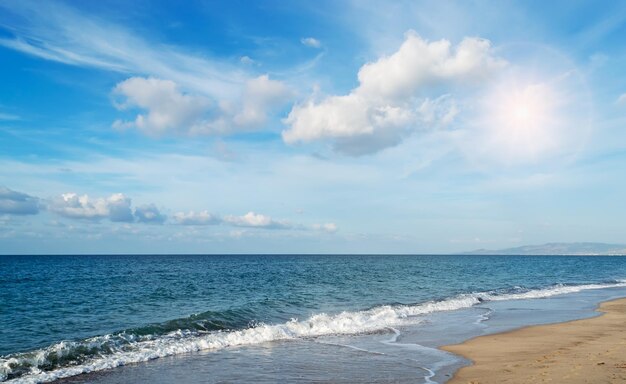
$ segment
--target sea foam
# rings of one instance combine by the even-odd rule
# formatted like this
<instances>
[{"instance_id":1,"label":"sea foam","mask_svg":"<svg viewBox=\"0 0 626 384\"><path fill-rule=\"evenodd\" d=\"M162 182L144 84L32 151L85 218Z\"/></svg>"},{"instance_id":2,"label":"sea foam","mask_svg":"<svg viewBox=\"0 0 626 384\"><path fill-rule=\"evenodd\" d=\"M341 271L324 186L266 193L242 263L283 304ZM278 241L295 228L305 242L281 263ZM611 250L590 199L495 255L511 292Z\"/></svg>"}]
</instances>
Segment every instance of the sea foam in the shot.
<instances>
[{"instance_id":1,"label":"sea foam","mask_svg":"<svg viewBox=\"0 0 626 384\"><path fill-rule=\"evenodd\" d=\"M422 315L443 311L448 311L471 307L482 302L508 300L534 299L589 290L626 286L626 279L609 284L557 285L542 289L527 290L519 288L506 292L493 291L463 294L440 301L433 301L412 305L385 305L366 310L331 314L321 313L304 320L293 319L281 324L260 324L240 330L203 332L195 330L177 330L161 335L145 335L139 336L125 332L95 337L79 341L63 341L42 349L29 352L12 354L0 358L0 380L15 383L40 383L159 358L193 352L256 344L274 341L312 338L328 335L351 335L387 331L392 327L416 324L424 320Z\"/></svg>"}]
</instances>

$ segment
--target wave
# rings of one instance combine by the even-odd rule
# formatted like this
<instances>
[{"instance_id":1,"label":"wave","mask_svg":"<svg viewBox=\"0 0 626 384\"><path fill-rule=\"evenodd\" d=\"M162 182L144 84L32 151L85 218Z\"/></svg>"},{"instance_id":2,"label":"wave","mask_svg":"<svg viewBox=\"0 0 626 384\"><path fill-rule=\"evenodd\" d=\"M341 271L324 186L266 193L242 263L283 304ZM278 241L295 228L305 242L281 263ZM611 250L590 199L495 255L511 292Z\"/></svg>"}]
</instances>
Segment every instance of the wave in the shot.
<instances>
[{"instance_id":1,"label":"wave","mask_svg":"<svg viewBox=\"0 0 626 384\"><path fill-rule=\"evenodd\" d=\"M447 299L410 305L385 305L362 311L344 312L332 315L321 313L304 320L293 319L281 324L247 324L247 328L231 329L235 326L241 326L244 312L228 311L221 313L209 312L160 324L77 341L63 341L45 348L23 353L15 353L0 358L0 381L8 381L16 383L40 383L164 357L205 350L213 350L276 341L318 337L328 335L352 335L386 331L392 327L417 324L423 321L423 315L443 311L448 311L471 307L483 302L492 301L546 298L552 296L589 290L616 287L626 287L626 280L618 280L610 284L556 285L541 289L526 289L518 287L511 290L482 292L463 294Z\"/></svg>"}]
</instances>

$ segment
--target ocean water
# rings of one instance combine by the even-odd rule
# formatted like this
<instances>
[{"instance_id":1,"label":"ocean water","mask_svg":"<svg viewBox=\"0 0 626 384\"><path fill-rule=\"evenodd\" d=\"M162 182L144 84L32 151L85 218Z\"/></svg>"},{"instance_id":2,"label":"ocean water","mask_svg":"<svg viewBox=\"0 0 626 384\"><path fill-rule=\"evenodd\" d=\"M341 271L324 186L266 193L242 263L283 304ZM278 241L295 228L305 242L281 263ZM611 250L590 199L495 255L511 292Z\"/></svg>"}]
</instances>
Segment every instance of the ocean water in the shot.
<instances>
[{"instance_id":1,"label":"ocean water","mask_svg":"<svg viewBox=\"0 0 626 384\"><path fill-rule=\"evenodd\" d=\"M196 255L130 256L0 256L0 382L46 382L63 379L67 382L278 382L444 382L455 369L468 362L434 348L476 335L532 324L589 316L599 300L626 295L626 257L472 256L366 256L262 255L230 256Z\"/></svg>"}]
</instances>

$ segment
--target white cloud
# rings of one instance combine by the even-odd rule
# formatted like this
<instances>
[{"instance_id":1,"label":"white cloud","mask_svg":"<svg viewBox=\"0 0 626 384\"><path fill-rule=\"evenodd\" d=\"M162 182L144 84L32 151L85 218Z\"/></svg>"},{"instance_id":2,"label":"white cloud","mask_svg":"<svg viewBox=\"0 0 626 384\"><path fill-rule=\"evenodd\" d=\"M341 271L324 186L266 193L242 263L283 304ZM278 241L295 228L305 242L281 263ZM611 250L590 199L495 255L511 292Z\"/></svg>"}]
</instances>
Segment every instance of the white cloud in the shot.
<instances>
[{"instance_id":1,"label":"white cloud","mask_svg":"<svg viewBox=\"0 0 626 384\"><path fill-rule=\"evenodd\" d=\"M264 229L272 230L279 229L299 231L321 231L331 233L337 232L337 226L333 223L313 224L295 223L251 211L243 215L229 215L223 216L209 212L208 210L179 212L175 213L169 218L154 204L146 204L133 207L131 198L121 193L116 193L106 197L92 197L86 194L65 193L56 198L45 200L24 193L13 191L4 187L0 187L0 216L5 215L7 219L12 214L39 214L41 207L46 209L50 212L65 218L98 222L105 220L113 222L122 222L124 227L128 229L132 223L161 224L168 222L175 225L198 226L217 225L234 227ZM52 220L51 225L64 227L64 223Z\"/></svg>"},{"instance_id":2,"label":"white cloud","mask_svg":"<svg viewBox=\"0 0 626 384\"><path fill-rule=\"evenodd\" d=\"M368 100L354 93L344 96L331 96L318 103L311 101L305 104L294 106L286 121L292 128L283 133L284 140L288 143L293 143L299 141L310 141L326 137L331 138L370 134L375 130L370 118L371 113Z\"/></svg>"},{"instance_id":3,"label":"white cloud","mask_svg":"<svg viewBox=\"0 0 626 384\"><path fill-rule=\"evenodd\" d=\"M133 215L131 209L131 199L120 193L111 195L107 200L108 214L109 221L118 222L133 222Z\"/></svg>"},{"instance_id":4,"label":"white cloud","mask_svg":"<svg viewBox=\"0 0 626 384\"><path fill-rule=\"evenodd\" d=\"M248 77L232 64L203 56L191 54L154 41L143 40L136 32L121 26L81 12L61 3L44 3L25 0L8 6L1 4L0 22L10 19L12 38L0 38L0 45L48 60L56 61L72 65L87 66L125 73L147 74L158 77L170 79L185 88L207 95L227 98L236 96L240 87Z\"/></svg>"},{"instance_id":5,"label":"white cloud","mask_svg":"<svg viewBox=\"0 0 626 384\"><path fill-rule=\"evenodd\" d=\"M285 220L277 220L273 219L269 216L253 212L249 212L243 216L227 215L223 217L204 210L197 212L193 211L185 212L179 212L173 215L175 223L181 225L194 225L198 226L211 225L224 225L238 227L244 227L270 229L276 229L311 230L333 233L337 231L337 225L333 223L316 224L310 225L293 224Z\"/></svg>"},{"instance_id":6,"label":"white cloud","mask_svg":"<svg viewBox=\"0 0 626 384\"><path fill-rule=\"evenodd\" d=\"M619 105L626 105L626 93L624 93L617 98L616 103Z\"/></svg>"},{"instance_id":7,"label":"white cloud","mask_svg":"<svg viewBox=\"0 0 626 384\"><path fill-rule=\"evenodd\" d=\"M0 187L0 214L9 214L24 215L37 214L39 211L39 199L30 195L12 190L5 187Z\"/></svg>"},{"instance_id":8,"label":"white cloud","mask_svg":"<svg viewBox=\"0 0 626 384\"><path fill-rule=\"evenodd\" d=\"M288 223L284 221L279 220L275 220L268 216L256 213L251 211L246 214L242 216L235 216L231 215L225 216L223 220L224 222L234 226L245 227L261 228L272 229L289 229L294 227Z\"/></svg>"},{"instance_id":9,"label":"white cloud","mask_svg":"<svg viewBox=\"0 0 626 384\"><path fill-rule=\"evenodd\" d=\"M267 115L278 103L283 103L293 95L282 82L271 80L266 76L255 77L230 61L191 53L139 37L134 31L78 11L61 3L42 3L25 0L7 7L0 3L0 25L9 17L13 37L0 37L0 45L47 60L55 61L71 65L94 67L106 70L139 75L117 85L116 92L129 99L127 105L147 110L146 114L140 114L132 121L117 120L113 125L117 128L135 127L146 133L156 135L167 132L211 134L216 133L228 133L241 128L251 128L266 121ZM254 61L245 55L240 61L246 65Z\"/></svg>"},{"instance_id":10,"label":"white cloud","mask_svg":"<svg viewBox=\"0 0 626 384\"><path fill-rule=\"evenodd\" d=\"M418 107L418 111L421 121L425 124L433 126L438 124L443 127L450 125L454 120L459 111L455 101L450 95L443 95L435 99L426 98Z\"/></svg>"},{"instance_id":11,"label":"white cloud","mask_svg":"<svg viewBox=\"0 0 626 384\"><path fill-rule=\"evenodd\" d=\"M306 46L314 48L321 48L321 43L318 39L311 37L306 37L308 38L303 38L301 39L301 43Z\"/></svg>"},{"instance_id":12,"label":"white cloud","mask_svg":"<svg viewBox=\"0 0 626 384\"><path fill-rule=\"evenodd\" d=\"M163 214L160 211L154 204L149 204L147 205L138 206L135 210L134 214L138 222L142 223L153 224L162 224L166 221L167 217Z\"/></svg>"},{"instance_id":13,"label":"white cloud","mask_svg":"<svg viewBox=\"0 0 626 384\"><path fill-rule=\"evenodd\" d=\"M416 122L416 110L407 107L379 104L357 93L352 93L345 96L331 96L316 104L312 100L305 104L295 106L284 121L291 127L284 131L282 135L284 141L289 144L300 142L308 142L323 139L334 139L334 147L337 151L352 155L359 155L371 153L397 144L405 137Z\"/></svg>"},{"instance_id":14,"label":"white cloud","mask_svg":"<svg viewBox=\"0 0 626 384\"><path fill-rule=\"evenodd\" d=\"M394 99L404 99L415 95L422 87L448 81L465 81L478 82L485 79L504 66L505 62L491 55L491 44L488 40L470 37L466 37L454 48L448 40L443 39L438 41L430 42L420 37L413 31L408 31L405 40L397 52L388 57L384 57L373 63L366 64L359 70L358 77L360 82L359 91L373 98Z\"/></svg>"},{"instance_id":15,"label":"white cloud","mask_svg":"<svg viewBox=\"0 0 626 384\"><path fill-rule=\"evenodd\" d=\"M74 193L66 193L57 198L52 200L48 205L49 210L65 217L71 218L97 220L107 217L109 213L108 204L108 199L102 198L91 199L88 195L84 195L80 196Z\"/></svg>"},{"instance_id":16,"label":"white cloud","mask_svg":"<svg viewBox=\"0 0 626 384\"><path fill-rule=\"evenodd\" d=\"M319 101L311 100L294 106L284 122L290 127L283 132L283 140L289 144L327 139L332 141L335 149L348 154L357 155L371 153L399 143L412 132L439 117L443 126L451 123L458 111L456 105L450 103L446 111L436 110L435 105L425 95L432 86L443 84L479 82L504 66L505 62L492 55L490 41L477 38L466 38L454 48L448 40L429 42L410 31L401 47L392 55L364 65L358 72L359 86L346 95L329 96Z\"/></svg>"},{"instance_id":17,"label":"white cloud","mask_svg":"<svg viewBox=\"0 0 626 384\"><path fill-rule=\"evenodd\" d=\"M239 126L257 126L265 123L267 116L267 112L284 104L293 94L289 87L282 82L269 79L268 75L263 75L247 81L242 100L242 108L232 119L233 123Z\"/></svg>"},{"instance_id":18,"label":"white cloud","mask_svg":"<svg viewBox=\"0 0 626 384\"><path fill-rule=\"evenodd\" d=\"M118 84L112 93L126 98L115 105L122 110L136 107L148 111L137 115L133 121L118 120L113 124L114 128L127 128L134 127L150 135L161 135L166 133L193 134L227 134L243 129L258 127L266 122L268 113L286 102L292 95L290 88L280 81L271 80L266 74L249 80L245 83L240 103L224 102L216 106L203 96L186 94L181 91L177 84L172 81L153 78L132 77Z\"/></svg>"},{"instance_id":19,"label":"white cloud","mask_svg":"<svg viewBox=\"0 0 626 384\"><path fill-rule=\"evenodd\" d=\"M53 212L65 217L79 219L99 220L105 218L115 222L133 222L133 217L131 210L131 199L120 193L114 194L107 198L91 198L87 195L80 196L74 193L66 193L48 203L48 209Z\"/></svg>"},{"instance_id":20,"label":"white cloud","mask_svg":"<svg viewBox=\"0 0 626 384\"><path fill-rule=\"evenodd\" d=\"M120 109L125 109L136 107L147 110L146 114L138 114L133 122L123 122L118 120L114 125L118 127L125 126L134 126L146 133L156 135L171 131L185 131L202 119L211 104L206 98L181 93L177 85L173 81L149 78L132 77L118 84L114 89L115 94L124 96L127 100L116 106Z\"/></svg>"},{"instance_id":21,"label":"white cloud","mask_svg":"<svg viewBox=\"0 0 626 384\"><path fill-rule=\"evenodd\" d=\"M210 213L205 210L198 212L190 211L187 213L183 212L179 212L173 215L174 219L177 224L186 225L211 225L220 224L222 221L220 217Z\"/></svg>"}]
</instances>

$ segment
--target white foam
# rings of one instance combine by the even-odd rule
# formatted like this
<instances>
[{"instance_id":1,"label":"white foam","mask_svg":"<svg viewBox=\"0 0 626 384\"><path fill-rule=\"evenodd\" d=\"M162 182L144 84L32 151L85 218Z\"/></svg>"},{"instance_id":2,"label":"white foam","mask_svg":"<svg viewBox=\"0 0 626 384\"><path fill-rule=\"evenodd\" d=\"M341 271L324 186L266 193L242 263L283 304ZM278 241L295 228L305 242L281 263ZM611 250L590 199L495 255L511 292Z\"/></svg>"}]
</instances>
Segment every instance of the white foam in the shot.
<instances>
[{"instance_id":1,"label":"white foam","mask_svg":"<svg viewBox=\"0 0 626 384\"><path fill-rule=\"evenodd\" d=\"M580 292L586 290L592 290L609 288L614 287L626 287L626 280L618 280L618 282L613 284L597 284L575 285L568 286L559 284L549 288L544 289L532 290L525 292L499 295L487 294L483 299L491 301L513 300L528 299L544 298L557 295Z\"/></svg>"},{"instance_id":2,"label":"white foam","mask_svg":"<svg viewBox=\"0 0 626 384\"><path fill-rule=\"evenodd\" d=\"M236 331L216 332L201 335L181 330L162 336L131 338L121 345L107 344L114 337L111 335L101 336L79 342L60 342L47 348L13 357L0 359L0 381L6 380L12 370L11 366L27 359L33 367L29 373L20 377L9 381L13 383L39 383L150 360L163 357L205 350L218 350L223 348L256 344L273 341L315 337L327 335L348 335L374 332L387 330L392 327L419 323L422 319L421 315L443 311L448 311L471 307L483 301L513 300L542 298L586 290L626 286L626 279L614 284L592 284L573 286L558 285L548 288L518 293L500 294L489 292L466 294L442 301L433 301L415 305L380 306L369 310L353 312L344 312L334 315L319 313L302 322L295 319L285 323L272 325L260 324L254 327ZM98 347L106 344L113 352L90 358L80 365L61 367L51 371L41 371L38 367L43 365L47 356L53 353L57 356L65 356L75 349L78 344Z\"/></svg>"}]
</instances>

